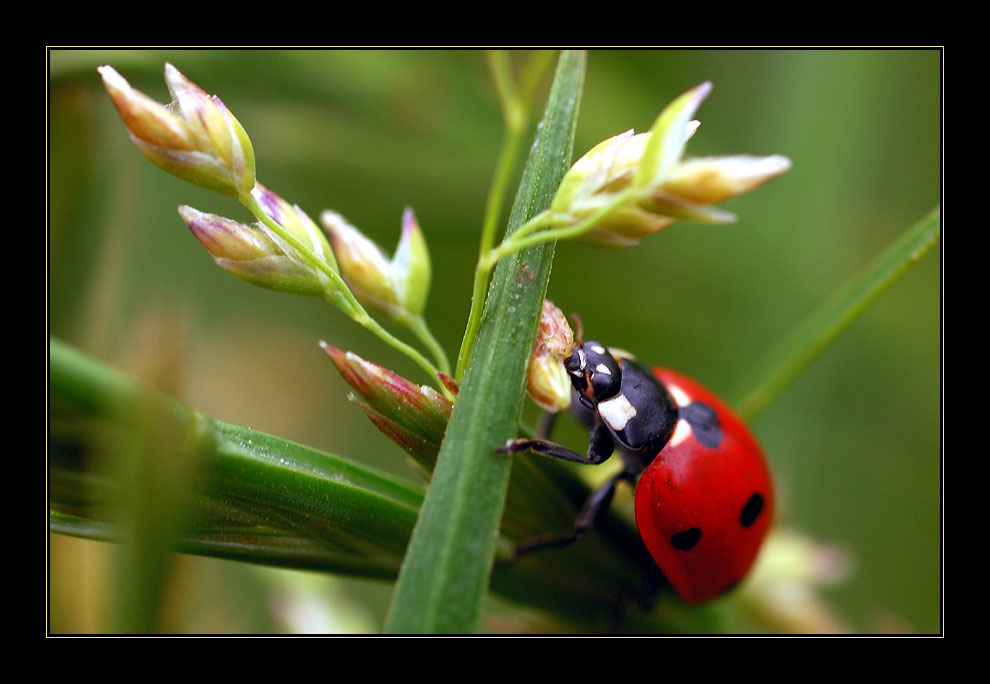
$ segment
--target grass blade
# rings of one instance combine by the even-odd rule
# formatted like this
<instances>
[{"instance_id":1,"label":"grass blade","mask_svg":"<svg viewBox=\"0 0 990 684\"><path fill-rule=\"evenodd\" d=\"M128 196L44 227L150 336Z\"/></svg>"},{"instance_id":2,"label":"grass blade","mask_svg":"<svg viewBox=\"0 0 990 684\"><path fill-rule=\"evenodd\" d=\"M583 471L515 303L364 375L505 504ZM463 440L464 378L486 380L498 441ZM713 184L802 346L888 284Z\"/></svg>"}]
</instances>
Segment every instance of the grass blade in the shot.
<instances>
[{"instance_id":1,"label":"grass blade","mask_svg":"<svg viewBox=\"0 0 990 684\"><path fill-rule=\"evenodd\" d=\"M49 484L50 528L55 531L110 541L133 541L128 516L120 511L130 508L145 518L161 519L167 494L173 523L156 538L169 542L154 545L164 554L171 549L273 565L325 569L344 574L381 577L395 576L423 496L419 490L344 459L247 428L216 422L53 340L50 345L50 388L51 392ZM139 406L156 421L136 425L120 407ZM158 471L177 460L185 462L185 477L179 479ZM193 434L195 440L169 438ZM146 473L143 477L126 476L135 472Z\"/></svg>"},{"instance_id":2,"label":"grass blade","mask_svg":"<svg viewBox=\"0 0 990 684\"><path fill-rule=\"evenodd\" d=\"M912 227L812 313L753 368L748 377L740 386L747 389L736 394L740 399L734 403L741 417L748 421L758 414L809 364L830 344L874 301L902 275L940 239L940 207L936 209Z\"/></svg>"},{"instance_id":3,"label":"grass blade","mask_svg":"<svg viewBox=\"0 0 990 684\"><path fill-rule=\"evenodd\" d=\"M404 560L385 628L392 633L464 633L476 630L495 555L496 540L511 468L511 458L498 456L493 449L514 435L523 401L524 374L548 280L553 251L553 245L540 245L503 260L497 266L482 322L420 515ZM547 107L509 219L509 232L547 206L569 164L586 57L578 52L562 53Z\"/></svg>"}]
</instances>

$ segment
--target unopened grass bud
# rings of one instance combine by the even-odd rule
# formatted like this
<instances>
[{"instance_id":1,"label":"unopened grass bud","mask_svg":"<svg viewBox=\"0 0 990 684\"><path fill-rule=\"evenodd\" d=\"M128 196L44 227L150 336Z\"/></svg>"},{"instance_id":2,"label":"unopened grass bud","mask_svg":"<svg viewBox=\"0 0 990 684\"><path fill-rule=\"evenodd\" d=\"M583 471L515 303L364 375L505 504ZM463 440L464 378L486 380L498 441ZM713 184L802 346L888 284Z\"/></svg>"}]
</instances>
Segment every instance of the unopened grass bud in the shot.
<instances>
[{"instance_id":1,"label":"unopened grass bud","mask_svg":"<svg viewBox=\"0 0 990 684\"><path fill-rule=\"evenodd\" d=\"M422 475L428 480L433 467L446 429L453 403L431 388L411 382L387 368L366 360L355 354L338 349L322 341L319 345L327 354L345 380L354 390L357 396L351 397L365 412L379 430L408 452Z\"/></svg>"},{"instance_id":2,"label":"unopened grass bud","mask_svg":"<svg viewBox=\"0 0 990 684\"><path fill-rule=\"evenodd\" d=\"M423 235L412 211L407 208L403 217L401 237L393 259L389 259L378 246L340 215L326 210L321 216L321 221L328 235L339 264L340 273L357 299L363 304L391 319L401 322L420 317L424 311L429 290L431 275L429 255Z\"/></svg>"},{"instance_id":3,"label":"unopened grass bud","mask_svg":"<svg viewBox=\"0 0 990 684\"><path fill-rule=\"evenodd\" d=\"M782 156L755 157L742 155L683 160L684 148L700 124L691 117L711 90L711 84L706 82L675 99L659 116L649 132L638 134L628 131L602 142L577 161L565 176L551 205L554 228L575 225L616 202L621 193L627 193L628 201L622 201L579 238L603 248L635 245L639 238L658 231L680 218L714 224L735 221L735 215L710 205L749 191L791 168L790 160Z\"/></svg>"},{"instance_id":4,"label":"unopened grass bud","mask_svg":"<svg viewBox=\"0 0 990 684\"><path fill-rule=\"evenodd\" d=\"M187 206L179 206L179 213L195 236L211 255L217 264L234 275L254 285L274 290L309 296L325 296L325 287L323 274L311 267L293 250L275 237L261 224L250 226L216 215L202 212Z\"/></svg>"},{"instance_id":5,"label":"unopened grass bud","mask_svg":"<svg viewBox=\"0 0 990 684\"><path fill-rule=\"evenodd\" d=\"M173 174L192 183L232 196L249 192L255 183L255 164L253 147L242 126L217 96L210 96L170 64L165 65L165 80L173 100L167 107L136 90L111 66L103 66L98 69L105 87L125 125L135 146L153 162Z\"/></svg>"}]
</instances>

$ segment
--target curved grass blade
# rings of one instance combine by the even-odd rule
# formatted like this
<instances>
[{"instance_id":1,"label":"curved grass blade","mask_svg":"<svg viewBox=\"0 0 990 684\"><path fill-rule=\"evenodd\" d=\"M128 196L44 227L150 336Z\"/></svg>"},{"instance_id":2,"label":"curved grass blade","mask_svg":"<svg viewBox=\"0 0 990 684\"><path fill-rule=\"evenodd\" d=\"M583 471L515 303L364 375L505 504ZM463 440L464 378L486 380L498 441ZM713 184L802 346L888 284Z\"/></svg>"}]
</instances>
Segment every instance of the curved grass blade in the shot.
<instances>
[{"instance_id":1,"label":"curved grass blade","mask_svg":"<svg viewBox=\"0 0 990 684\"><path fill-rule=\"evenodd\" d=\"M742 397L734 404L743 419L748 421L758 414L788 385L874 301L928 251L940 238L940 208L938 207L908 230L882 253L836 292L800 324L754 367L740 386L745 389L734 396Z\"/></svg>"},{"instance_id":2,"label":"curved grass blade","mask_svg":"<svg viewBox=\"0 0 990 684\"><path fill-rule=\"evenodd\" d=\"M119 407L139 403L157 407L158 423L151 435L196 433L200 437L189 443L190 476L168 490L169 497L183 506L181 528L165 548L295 567L319 567L347 574L364 575L372 567L374 576L387 576L397 568L422 499L422 491L335 456L248 429L211 420L52 340L50 346L50 386L52 403L50 418L49 487L50 526L52 530L110 540L130 540L125 502L145 497L157 502L163 478L152 478L140 492L133 489L134 479L118 477L122 469L108 461L127 464L137 458L130 448L148 429L123 419ZM161 438L150 453L157 465L175 460L178 449L173 441ZM107 459L109 443L119 443L126 447Z\"/></svg>"}]
</instances>

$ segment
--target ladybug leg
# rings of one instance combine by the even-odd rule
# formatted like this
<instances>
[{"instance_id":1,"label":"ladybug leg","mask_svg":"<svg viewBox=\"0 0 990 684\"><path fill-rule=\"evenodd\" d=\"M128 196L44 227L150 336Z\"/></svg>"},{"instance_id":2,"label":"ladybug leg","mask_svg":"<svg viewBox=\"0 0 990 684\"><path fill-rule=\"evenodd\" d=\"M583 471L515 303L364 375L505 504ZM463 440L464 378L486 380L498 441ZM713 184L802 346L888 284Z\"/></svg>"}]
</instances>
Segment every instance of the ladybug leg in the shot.
<instances>
[{"instance_id":1,"label":"ladybug leg","mask_svg":"<svg viewBox=\"0 0 990 684\"><path fill-rule=\"evenodd\" d=\"M612 477L603 485L593 492L582 508L574 528L574 539L595 525L607 510L612 501L617 483L623 480L630 482L634 482L627 471L622 471Z\"/></svg>"},{"instance_id":2,"label":"ladybug leg","mask_svg":"<svg viewBox=\"0 0 990 684\"><path fill-rule=\"evenodd\" d=\"M572 462L589 465L597 465L608 459L615 448L608 427L598 420L592 431L587 455L584 456L561 445L544 440L531 440L519 439L497 448L496 451L503 453L518 453L528 451Z\"/></svg>"},{"instance_id":3,"label":"ladybug leg","mask_svg":"<svg viewBox=\"0 0 990 684\"><path fill-rule=\"evenodd\" d=\"M628 473L623 471L610 478L606 483L593 492L584 505L575 523L573 533L567 536L550 538L536 538L517 546L516 553L517 558L534 551L550 548L563 548L573 543L585 532L593 527L608 508L613 498L616 485L621 480L632 481Z\"/></svg>"}]
</instances>

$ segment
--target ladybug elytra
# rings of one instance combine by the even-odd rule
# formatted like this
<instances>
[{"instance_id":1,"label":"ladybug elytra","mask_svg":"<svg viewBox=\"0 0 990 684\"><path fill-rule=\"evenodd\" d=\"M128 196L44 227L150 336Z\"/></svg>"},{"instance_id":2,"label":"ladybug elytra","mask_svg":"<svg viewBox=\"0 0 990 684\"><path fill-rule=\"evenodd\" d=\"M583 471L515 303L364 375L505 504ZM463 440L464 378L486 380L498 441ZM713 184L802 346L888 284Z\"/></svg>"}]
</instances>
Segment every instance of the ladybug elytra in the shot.
<instances>
[{"instance_id":1,"label":"ladybug elytra","mask_svg":"<svg viewBox=\"0 0 990 684\"><path fill-rule=\"evenodd\" d=\"M568 545L590 528L609 506L616 484L623 480L635 485L635 519L645 546L678 595L689 604L713 599L737 584L751 568L772 521L773 493L769 470L759 445L747 427L717 396L696 382L674 371L658 368L649 369L632 359L615 357L603 344L592 342L579 342L564 363L573 387L591 425L588 451L585 456L546 440L515 440L499 450L510 452L530 451L581 464L602 464L618 446L625 467L591 496L581 512L571 536L549 540L537 540L519 547L519 554L542 548Z\"/></svg>"}]
</instances>

